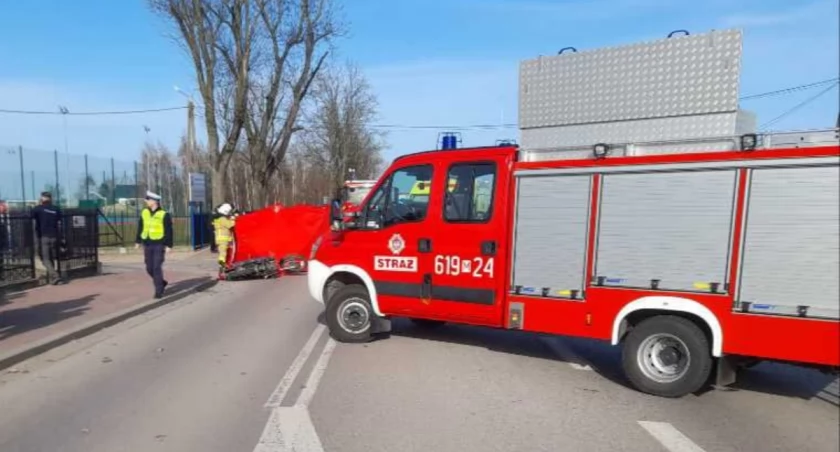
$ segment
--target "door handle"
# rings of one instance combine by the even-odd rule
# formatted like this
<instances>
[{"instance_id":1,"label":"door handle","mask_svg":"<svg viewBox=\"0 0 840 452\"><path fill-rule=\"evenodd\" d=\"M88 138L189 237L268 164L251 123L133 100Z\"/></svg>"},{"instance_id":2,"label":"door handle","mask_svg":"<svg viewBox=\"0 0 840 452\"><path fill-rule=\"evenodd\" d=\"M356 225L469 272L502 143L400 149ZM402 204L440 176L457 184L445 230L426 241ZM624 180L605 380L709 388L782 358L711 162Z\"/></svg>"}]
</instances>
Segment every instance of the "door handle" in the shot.
<instances>
[{"instance_id":1,"label":"door handle","mask_svg":"<svg viewBox=\"0 0 840 452\"><path fill-rule=\"evenodd\" d=\"M483 241L481 244L481 251L482 255L489 256L495 256L497 248L496 245L496 241L492 240L487 241Z\"/></svg>"},{"instance_id":2,"label":"door handle","mask_svg":"<svg viewBox=\"0 0 840 452\"><path fill-rule=\"evenodd\" d=\"M427 253L431 252L432 246L432 244L431 239L425 238L421 238L418 242L418 251L421 253Z\"/></svg>"},{"instance_id":3,"label":"door handle","mask_svg":"<svg viewBox=\"0 0 840 452\"><path fill-rule=\"evenodd\" d=\"M432 293L432 275L427 273L423 275L423 282L421 288L421 299L425 301L431 299Z\"/></svg>"}]
</instances>

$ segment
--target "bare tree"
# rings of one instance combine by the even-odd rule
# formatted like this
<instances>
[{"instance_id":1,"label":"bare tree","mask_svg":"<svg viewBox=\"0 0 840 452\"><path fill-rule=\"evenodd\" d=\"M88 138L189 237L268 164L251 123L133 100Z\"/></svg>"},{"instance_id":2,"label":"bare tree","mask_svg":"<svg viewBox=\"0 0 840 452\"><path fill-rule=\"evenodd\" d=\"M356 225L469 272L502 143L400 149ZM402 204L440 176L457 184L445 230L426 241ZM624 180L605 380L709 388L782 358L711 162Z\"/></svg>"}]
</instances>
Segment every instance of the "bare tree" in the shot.
<instances>
[{"instance_id":1,"label":"bare tree","mask_svg":"<svg viewBox=\"0 0 840 452\"><path fill-rule=\"evenodd\" d=\"M322 187L329 193L341 185L351 167L360 178L372 178L376 176L382 163L381 152L384 136L371 127L377 113L377 101L362 73L349 63L345 67L328 72L318 79L315 95L316 106L311 117L302 143L306 157L315 169L319 169L327 175L328 187Z\"/></svg>"},{"instance_id":2,"label":"bare tree","mask_svg":"<svg viewBox=\"0 0 840 452\"><path fill-rule=\"evenodd\" d=\"M326 61L332 39L338 35L340 28L333 14L331 0L255 0L259 17L259 50L255 55L250 92L249 113L245 125L248 142L247 152L253 178L255 201L259 204L265 204L273 176L279 171L295 133L302 129L296 125L305 99L310 91L310 87Z\"/></svg>"},{"instance_id":3,"label":"bare tree","mask_svg":"<svg viewBox=\"0 0 840 452\"><path fill-rule=\"evenodd\" d=\"M204 104L204 117L208 135L207 150L212 157L213 201L218 202L228 194L227 185L233 182L229 166L236 152L244 147L251 170L248 181L252 198L265 194L273 176L280 168L293 136L300 129L296 123L313 81L326 61L332 39L339 34L339 27L333 13L332 0L149 0L152 9L174 25L177 31L174 38L187 51L195 67L197 84ZM268 199L250 199L259 205Z\"/></svg>"},{"instance_id":4,"label":"bare tree","mask_svg":"<svg viewBox=\"0 0 840 452\"><path fill-rule=\"evenodd\" d=\"M258 22L254 2L246 0L148 0L152 9L176 27L175 39L189 54L195 69L197 85L204 105L204 116L207 133L207 150L211 156L213 185L212 194L214 200L224 199L225 190L225 173L231 158L240 140L240 136L246 120L249 75L253 44Z\"/></svg>"}]
</instances>

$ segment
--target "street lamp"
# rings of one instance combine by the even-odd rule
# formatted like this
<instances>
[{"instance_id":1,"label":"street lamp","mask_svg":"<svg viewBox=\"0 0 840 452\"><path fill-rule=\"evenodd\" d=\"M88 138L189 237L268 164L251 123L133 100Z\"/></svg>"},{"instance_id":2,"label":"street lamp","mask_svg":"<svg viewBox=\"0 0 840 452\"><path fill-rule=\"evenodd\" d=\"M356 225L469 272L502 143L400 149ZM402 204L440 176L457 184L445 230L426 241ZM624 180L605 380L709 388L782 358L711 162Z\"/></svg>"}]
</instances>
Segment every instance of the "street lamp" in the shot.
<instances>
[{"instance_id":1,"label":"street lamp","mask_svg":"<svg viewBox=\"0 0 840 452\"><path fill-rule=\"evenodd\" d=\"M68 137L67 122L67 115L70 113L68 107L59 104L58 108L63 120L64 145L65 159L66 160L65 167L65 180L69 180L69 168L70 164L69 153ZM56 180L56 187L57 195L60 204L60 195L59 182L60 181ZM56 173L58 172L56 168Z\"/></svg>"},{"instance_id":2,"label":"street lamp","mask_svg":"<svg viewBox=\"0 0 840 452\"><path fill-rule=\"evenodd\" d=\"M194 111L195 105L195 101L192 93L187 93L182 90L176 85L172 88L177 92L187 98L188 102L187 123L187 139L189 150L191 155L194 155L195 151L195 116Z\"/></svg>"}]
</instances>

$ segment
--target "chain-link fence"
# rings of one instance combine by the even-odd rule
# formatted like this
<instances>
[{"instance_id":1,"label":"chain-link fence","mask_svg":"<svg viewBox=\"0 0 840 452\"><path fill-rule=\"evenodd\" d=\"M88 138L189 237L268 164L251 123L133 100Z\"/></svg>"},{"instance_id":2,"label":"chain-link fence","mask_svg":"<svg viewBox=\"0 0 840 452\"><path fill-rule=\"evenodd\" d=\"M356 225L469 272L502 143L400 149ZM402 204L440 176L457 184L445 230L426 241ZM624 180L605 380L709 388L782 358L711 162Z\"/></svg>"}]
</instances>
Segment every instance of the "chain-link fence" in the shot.
<instances>
[{"instance_id":1,"label":"chain-link fence","mask_svg":"<svg viewBox=\"0 0 840 452\"><path fill-rule=\"evenodd\" d=\"M36 205L42 191L52 192L54 202L62 207L108 207L113 209L122 205L124 210L134 211L138 199L142 197L144 187L137 183L138 178L136 162L51 151L36 150L22 147L0 147L0 199L5 200L9 208L16 210Z\"/></svg>"},{"instance_id":2,"label":"chain-link fence","mask_svg":"<svg viewBox=\"0 0 840 452\"><path fill-rule=\"evenodd\" d=\"M141 161L124 160L18 147L0 146L0 200L4 200L11 210L22 210L37 204L41 192L48 191L52 193L54 203L62 207L95 207L101 209L106 216L123 217L136 217L142 209L146 190L154 191L163 197L162 206L175 216L189 215L188 176L169 155L144 154Z\"/></svg>"},{"instance_id":3,"label":"chain-link fence","mask_svg":"<svg viewBox=\"0 0 840 452\"><path fill-rule=\"evenodd\" d=\"M102 246L132 244L136 233L137 220L144 205L145 191L150 190L162 195L162 207L173 216L176 244L190 244L189 232L190 214L188 176L171 156L155 152L144 152L141 159L136 161L81 155L56 151L47 151L21 147L0 146L0 203L7 212L24 212L39 203L40 194L46 190L52 194L53 202L63 208L80 208L99 209L100 239Z\"/></svg>"}]
</instances>

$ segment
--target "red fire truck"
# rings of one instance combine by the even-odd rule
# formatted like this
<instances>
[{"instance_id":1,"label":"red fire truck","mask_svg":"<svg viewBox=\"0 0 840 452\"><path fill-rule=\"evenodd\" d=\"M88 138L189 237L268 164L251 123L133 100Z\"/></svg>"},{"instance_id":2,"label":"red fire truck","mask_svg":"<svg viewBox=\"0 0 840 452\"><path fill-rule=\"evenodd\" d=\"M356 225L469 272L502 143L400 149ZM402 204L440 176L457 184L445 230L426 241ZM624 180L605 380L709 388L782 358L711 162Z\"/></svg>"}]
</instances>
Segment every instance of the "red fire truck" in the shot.
<instances>
[{"instance_id":1,"label":"red fire truck","mask_svg":"<svg viewBox=\"0 0 840 452\"><path fill-rule=\"evenodd\" d=\"M604 340L623 348L622 364L629 380L643 392L674 398L697 390L713 380L722 385L733 383L737 368L763 360L787 361L834 371L840 366L840 144L837 129L799 133L756 134L756 116L740 109L739 90L742 33L738 30L720 30L681 37L675 32L658 41L578 52L570 46L556 54L523 61L520 66L519 113L520 145L426 152L397 158L350 221L313 244L308 275L310 295L325 304L327 324L336 340L359 343L390 327L389 318L402 315L425 325L449 322ZM423 196L410 196L412 188L422 181Z\"/></svg>"},{"instance_id":2,"label":"red fire truck","mask_svg":"<svg viewBox=\"0 0 840 452\"><path fill-rule=\"evenodd\" d=\"M707 147L699 141L591 147L591 155L566 157L507 146L425 152L398 158L384 174L351 223L316 240L310 256L308 282L311 295L325 305L327 323L333 337L343 342L366 342L376 333L389 330L392 315L424 322L448 322L605 340L623 347L623 367L629 380L642 392L675 398L698 390L716 377L718 384L731 384L739 364L764 360L791 362L834 371L840 366L840 265L840 140L837 129L818 132L757 135L751 134L733 138L730 146ZM418 181L431 181L430 196L418 203L403 195ZM477 202L478 186L491 186L490 202ZM455 190L447 189L452 178L457 181Z\"/></svg>"}]
</instances>

